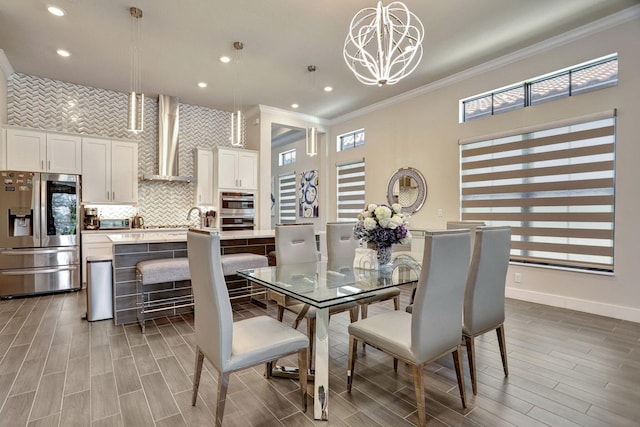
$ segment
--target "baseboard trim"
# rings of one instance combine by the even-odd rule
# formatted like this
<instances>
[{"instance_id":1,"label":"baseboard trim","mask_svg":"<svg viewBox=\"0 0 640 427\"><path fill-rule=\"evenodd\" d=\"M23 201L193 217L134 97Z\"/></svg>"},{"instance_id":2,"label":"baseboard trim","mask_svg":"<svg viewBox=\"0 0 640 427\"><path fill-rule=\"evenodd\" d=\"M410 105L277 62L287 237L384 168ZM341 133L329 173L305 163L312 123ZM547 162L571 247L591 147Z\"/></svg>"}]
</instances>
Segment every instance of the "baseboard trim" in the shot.
<instances>
[{"instance_id":1,"label":"baseboard trim","mask_svg":"<svg viewBox=\"0 0 640 427\"><path fill-rule=\"evenodd\" d=\"M640 309L626 306L622 306L587 300L544 293L507 287L505 291L505 297L526 301L564 308L628 321L640 323Z\"/></svg>"}]
</instances>

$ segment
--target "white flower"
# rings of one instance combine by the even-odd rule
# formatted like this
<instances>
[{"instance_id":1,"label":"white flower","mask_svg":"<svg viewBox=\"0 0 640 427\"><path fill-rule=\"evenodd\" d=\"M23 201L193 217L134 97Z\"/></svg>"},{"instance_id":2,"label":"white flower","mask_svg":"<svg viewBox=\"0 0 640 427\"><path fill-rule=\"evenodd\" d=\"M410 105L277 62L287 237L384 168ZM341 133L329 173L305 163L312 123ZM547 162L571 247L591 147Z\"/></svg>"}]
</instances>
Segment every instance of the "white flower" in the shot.
<instances>
[{"instance_id":1,"label":"white flower","mask_svg":"<svg viewBox=\"0 0 640 427\"><path fill-rule=\"evenodd\" d=\"M399 243L402 245L404 245L410 243L411 241L412 236L410 231L408 229L405 238L400 239Z\"/></svg>"},{"instance_id":2,"label":"white flower","mask_svg":"<svg viewBox=\"0 0 640 427\"><path fill-rule=\"evenodd\" d=\"M393 215L391 218L391 223L395 225L393 228L395 229L396 227L404 224L404 219L399 215Z\"/></svg>"},{"instance_id":3,"label":"white flower","mask_svg":"<svg viewBox=\"0 0 640 427\"><path fill-rule=\"evenodd\" d=\"M378 222L382 228L392 228L390 225L391 225L391 221L390 218L381 218L383 219L378 219ZM392 227L394 228L396 227Z\"/></svg>"},{"instance_id":4,"label":"white flower","mask_svg":"<svg viewBox=\"0 0 640 427\"><path fill-rule=\"evenodd\" d=\"M367 210L362 212L363 218L370 218L372 217L372 213Z\"/></svg>"},{"instance_id":5,"label":"white flower","mask_svg":"<svg viewBox=\"0 0 640 427\"><path fill-rule=\"evenodd\" d=\"M402 206L400 204L396 203L392 205L392 209L394 213L400 213L402 208Z\"/></svg>"},{"instance_id":6,"label":"white flower","mask_svg":"<svg viewBox=\"0 0 640 427\"><path fill-rule=\"evenodd\" d=\"M377 206L376 204L369 204L367 208L368 211L372 213L376 210Z\"/></svg>"},{"instance_id":7,"label":"white flower","mask_svg":"<svg viewBox=\"0 0 640 427\"><path fill-rule=\"evenodd\" d=\"M390 209L388 207L384 206L378 206L375 210L375 215L376 217L379 221L383 219L388 219L390 218L392 213Z\"/></svg>"},{"instance_id":8,"label":"white flower","mask_svg":"<svg viewBox=\"0 0 640 427\"><path fill-rule=\"evenodd\" d=\"M370 217L369 218L365 218L363 222L363 225L365 229L370 231L376 228L377 227L377 223L376 220Z\"/></svg>"},{"instance_id":9,"label":"white flower","mask_svg":"<svg viewBox=\"0 0 640 427\"><path fill-rule=\"evenodd\" d=\"M359 212L361 213L358 213L357 217L358 221L362 221L364 219L363 212Z\"/></svg>"}]
</instances>

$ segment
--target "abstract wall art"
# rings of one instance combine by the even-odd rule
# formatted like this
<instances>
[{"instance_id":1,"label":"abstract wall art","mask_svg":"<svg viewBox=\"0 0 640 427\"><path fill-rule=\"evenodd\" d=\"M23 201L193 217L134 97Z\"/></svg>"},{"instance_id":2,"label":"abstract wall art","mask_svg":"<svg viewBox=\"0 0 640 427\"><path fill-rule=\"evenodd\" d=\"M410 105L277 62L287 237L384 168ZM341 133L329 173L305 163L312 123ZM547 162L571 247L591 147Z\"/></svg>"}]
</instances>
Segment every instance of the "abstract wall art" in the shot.
<instances>
[{"instance_id":1,"label":"abstract wall art","mask_svg":"<svg viewBox=\"0 0 640 427\"><path fill-rule=\"evenodd\" d=\"M299 217L304 218L316 218L319 216L318 195L318 170L310 170L308 171L304 171L300 173L299 190L298 196L299 202Z\"/></svg>"}]
</instances>

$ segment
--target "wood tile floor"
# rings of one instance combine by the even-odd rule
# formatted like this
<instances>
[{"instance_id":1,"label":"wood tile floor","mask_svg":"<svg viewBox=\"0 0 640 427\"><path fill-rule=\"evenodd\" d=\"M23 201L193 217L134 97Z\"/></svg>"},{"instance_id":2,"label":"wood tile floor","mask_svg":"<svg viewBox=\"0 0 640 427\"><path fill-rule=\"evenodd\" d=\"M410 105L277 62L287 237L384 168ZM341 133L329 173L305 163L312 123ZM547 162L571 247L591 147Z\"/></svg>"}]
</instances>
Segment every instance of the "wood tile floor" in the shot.
<instances>
[{"instance_id":1,"label":"wood tile floor","mask_svg":"<svg viewBox=\"0 0 640 427\"><path fill-rule=\"evenodd\" d=\"M80 317L85 310L85 293L81 292L42 297L0 301L0 426L158 426L212 426L217 379L207 371L203 375L197 407L190 406L194 356L193 317L164 318L148 324L146 337L136 325L114 327L111 321L87 322ZM472 397L467 375L468 409L461 409L450 357L425 368L426 404L430 426L475 426L639 426L640 413L640 324L638 324L508 299L506 329L510 376L503 376L495 333L488 334L477 340L479 379L479 395ZM330 422L312 422L312 409L303 414L298 407L297 381L280 379L265 380L261 366L232 375L224 420L226 426L410 426L418 422L410 369L401 365L395 374L389 357L370 347L358 357L353 393L346 393L347 315L339 315L331 319L330 402ZM262 314L264 310L250 304L234 306L236 320ZM371 307L370 315L390 308L389 301ZM267 314L275 315L275 307L270 307ZM404 305L409 293L403 292Z\"/></svg>"}]
</instances>

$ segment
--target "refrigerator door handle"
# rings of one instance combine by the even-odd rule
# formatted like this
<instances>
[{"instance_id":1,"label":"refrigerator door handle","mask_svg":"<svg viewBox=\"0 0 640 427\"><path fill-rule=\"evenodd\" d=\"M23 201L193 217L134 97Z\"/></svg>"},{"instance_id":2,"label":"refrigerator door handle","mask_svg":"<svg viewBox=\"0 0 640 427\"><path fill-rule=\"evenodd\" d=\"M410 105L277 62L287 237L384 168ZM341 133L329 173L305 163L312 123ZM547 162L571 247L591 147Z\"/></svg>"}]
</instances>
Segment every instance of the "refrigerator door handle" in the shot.
<instances>
[{"instance_id":1,"label":"refrigerator door handle","mask_svg":"<svg viewBox=\"0 0 640 427\"><path fill-rule=\"evenodd\" d=\"M78 267L74 265L70 266L67 266L51 268L37 269L7 270L5 271L0 271L0 275L9 276L25 275L46 274L59 272L66 271L73 271L78 269Z\"/></svg>"},{"instance_id":2,"label":"refrigerator door handle","mask_svg":"<svg viewBox=\"0 0 640 427\"><path fill-rule=\"evenodd\" d=\"M69 248L42 249L24 250L14 249L8 250L4 250L0 251L0 255L15 255L19 256L24 255L31 255L50 254L64 252L72 252L76 250L76 247L67 247Z\"/></svg>"}]
</instances>

